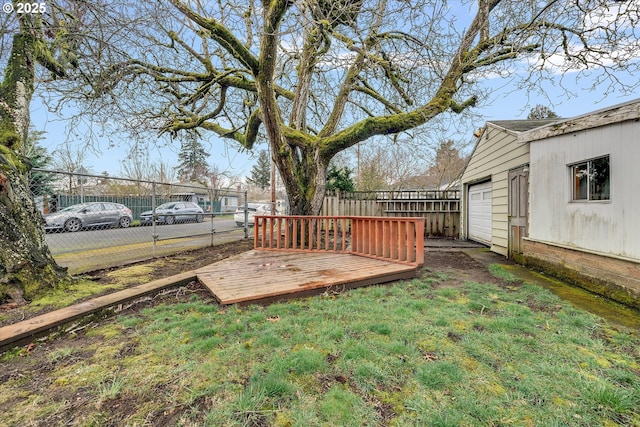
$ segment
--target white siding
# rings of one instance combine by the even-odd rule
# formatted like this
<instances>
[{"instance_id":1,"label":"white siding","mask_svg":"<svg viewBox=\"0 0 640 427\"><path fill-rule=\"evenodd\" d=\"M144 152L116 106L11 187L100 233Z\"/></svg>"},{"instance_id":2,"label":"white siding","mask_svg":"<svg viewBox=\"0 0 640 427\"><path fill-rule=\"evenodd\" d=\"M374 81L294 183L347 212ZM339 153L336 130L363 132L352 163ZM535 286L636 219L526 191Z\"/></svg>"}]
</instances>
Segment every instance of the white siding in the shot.
<instances>
[{"instance_id":1,"label":"white siding","mask_svg":"<svg viewBox=\"0 0 640 427\"><path fill-rule=\"evenodd\" d=\"M479 139L461 179L463 188L461 226L461 236L468 237L468 193L469 185L483 180L490 179L492 183L492 223L491 250L505 256L508 254L508 171L529 163L529 144L516 142L516 133L507 131L488 122L485 133Z\"/></svg>"},{"instance_id":2,"label":"white siding","mask_svg":"<svg viewBox=\"0 0 640 427\"><path fill-rule=\"evenodd\" d=\"M223 196L220 201L221 203L221 211L224 212L235 212L235 211L238 206L238 197L236 196Z\"/></svg>"},{"instance_id":3,"label":"white siding","mask_svg":"<svg viewBox=\"0 0 640 427\"><path fill-rule=\"evenodd\" d=\"M534 240L633 259L640 261L640 122L636 121L623 122L531 142L530 183L530 220L529 237ZM610 155L610 202L572 202L570 174L568 165L604 155Z\"/></svg>"}]
</instances>

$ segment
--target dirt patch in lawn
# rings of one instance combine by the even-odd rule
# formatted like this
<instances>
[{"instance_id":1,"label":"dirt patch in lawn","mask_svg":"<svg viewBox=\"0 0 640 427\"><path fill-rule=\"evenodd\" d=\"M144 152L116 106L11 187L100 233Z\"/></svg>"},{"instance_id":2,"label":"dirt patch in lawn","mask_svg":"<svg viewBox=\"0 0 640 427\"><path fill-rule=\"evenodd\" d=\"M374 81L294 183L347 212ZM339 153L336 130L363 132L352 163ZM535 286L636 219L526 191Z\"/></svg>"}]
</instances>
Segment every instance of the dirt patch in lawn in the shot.
<instances>
[{"instance_id":1,"label":"dirt patch in lawn","mask_svg":"<svg viewBox=\"0 0 640 427\"><path fill-rule=\"evenodd\" d=\"M142 266L150 267L150 274L147 275L148 281L154 280L174 275L199 268L247 251L253 248L253 241L245 239L222 244L184 252L147 261L140 262L129 266L118 268L113 268L91 272L87 274L94 280L104 283L111 283L118 280L118 278L126 275L128 269L130 271Z\"/></svg>"},{"instance_id":2,"label":"dirt patch in lawn","mask_svg":"<svg viewBox=\"0 0 640 427\"><path fill-rule=\"evenodd\" d=\"M498 283L502 281L491 275L486 267L460 250L448 250L446 251L427 251L425 255L425 263L422 274L428 277L438 279L437 286L456 287L468 281L482 283Z\"/></svg>"}]
</instances>

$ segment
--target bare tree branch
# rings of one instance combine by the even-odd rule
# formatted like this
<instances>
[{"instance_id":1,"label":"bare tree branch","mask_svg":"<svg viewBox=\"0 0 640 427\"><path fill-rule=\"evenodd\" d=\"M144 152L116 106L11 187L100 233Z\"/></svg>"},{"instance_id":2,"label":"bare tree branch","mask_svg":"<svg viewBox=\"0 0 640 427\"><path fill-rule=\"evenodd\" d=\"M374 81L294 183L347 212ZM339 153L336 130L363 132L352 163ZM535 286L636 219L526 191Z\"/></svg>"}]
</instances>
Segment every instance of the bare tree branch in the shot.
<instances>
[{"instance_id":1,"label":"bare tree branch","mask_svg":"<svg viewBox=\"0 0 640 427\"><path fill-rule=\"evenodd\" d=\"M324 189L324 178L329 161L339 152L374 137L404 133L432 122L442 115L467 114L487 99L476 84L488 75L525 76L515 84L534 85L553 71L598 72L598 78L621 89L622 83L616 72L633 72L639 69L638 3L595 0L587 2L482 0L472 5L464 3L453 8L445 0L418 0L411 2L383 0L332 1L320 0L219 0L215 5L197 0L160 0L152 6L127 0L111 0L123 8L111 10L98 26L101 34L82 46L79 69L71 74L83 83L64 87L69 98L90 106L105 121L130 109L138 115L135 123L147 122L147 129L172 133L203 128L248 149L265 136L297 213L317 212ZM122 23L117 34L114 30L116 21Z\"/></svg>"}]
</instances>

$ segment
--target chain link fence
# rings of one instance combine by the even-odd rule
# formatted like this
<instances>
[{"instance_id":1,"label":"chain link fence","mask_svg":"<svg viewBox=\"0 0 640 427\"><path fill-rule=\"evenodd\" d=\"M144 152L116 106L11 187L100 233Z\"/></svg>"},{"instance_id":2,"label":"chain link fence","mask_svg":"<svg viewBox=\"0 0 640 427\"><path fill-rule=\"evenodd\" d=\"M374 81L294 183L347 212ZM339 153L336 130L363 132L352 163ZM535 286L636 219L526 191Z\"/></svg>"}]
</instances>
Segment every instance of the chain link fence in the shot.
<instances>
[{"instance_id":1,"label":"chain link fence","mask_svg":"<svg viewBox=\"0 0 640 427\"><path fill-rule=\"evenodd\" d=\"M174 184L114 177L38 169L33 169L30 174L30 186L35 202L43 217L47 243L56 261L74 274L111 267L248 237L249 213L246 192L229 188L214 188L198 183L180 183Z\"/></svg>"}]
</instances>

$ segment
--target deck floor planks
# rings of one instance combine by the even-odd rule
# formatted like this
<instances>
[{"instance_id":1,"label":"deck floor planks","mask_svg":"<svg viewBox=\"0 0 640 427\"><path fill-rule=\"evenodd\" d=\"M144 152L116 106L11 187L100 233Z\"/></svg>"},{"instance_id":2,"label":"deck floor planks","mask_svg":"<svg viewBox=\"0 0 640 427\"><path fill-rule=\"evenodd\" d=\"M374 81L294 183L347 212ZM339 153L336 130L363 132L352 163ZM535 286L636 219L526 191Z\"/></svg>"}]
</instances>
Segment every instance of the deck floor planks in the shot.
<instances>
[{"instance_id":1,"label":"deck floor planks","mask_svg":"<svg viewBox=\"0 0 640 427\"><path fill-rule=\"evenodd\" d=\"M414 277L417 269L413 266L352 255L327 252L294 252L254 250L242 254L196 270L197 277L212 293L220 303L225 304L260 302L309 295L322 292L333 287L350 288Z\"/></svg>"}]
</instances>

